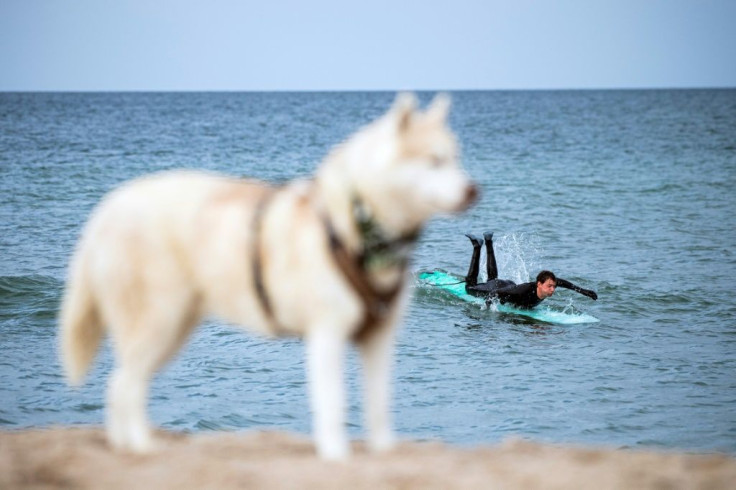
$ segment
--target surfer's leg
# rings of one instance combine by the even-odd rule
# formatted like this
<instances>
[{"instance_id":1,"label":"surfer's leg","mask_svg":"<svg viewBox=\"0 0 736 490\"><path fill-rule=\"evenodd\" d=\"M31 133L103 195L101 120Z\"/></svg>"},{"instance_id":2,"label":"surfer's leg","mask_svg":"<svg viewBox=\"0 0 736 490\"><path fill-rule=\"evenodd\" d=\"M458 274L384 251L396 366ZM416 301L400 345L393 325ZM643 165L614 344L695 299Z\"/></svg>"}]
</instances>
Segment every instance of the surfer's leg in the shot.
<instances>
[{"instance_id":1,"label":"surfer's leg","mask_svg":"<svg viewBox=\"0 0 736 490\"><path fill-rule=\"evenodd\" d=\"M473 246L473 251L468 272L465 278L466 284L466 289L469 287L475 286L477 283L479 271L480 251L482 243L480 239L471 234L465 234L470 240Z\"/></svg>"},{"instance_id":2,"label":"surfer's leg","mask_svg":"<svg viewBox=\"0 0 736 490\"><path fill-rule=\"evenodd\" d=\"M486 267L487 271L488 281L494 280L498 278L498 273L493 244L493 232L485 232L484 234L485 246L486 244L487 258Z\"/></svg>"}]
</instances>

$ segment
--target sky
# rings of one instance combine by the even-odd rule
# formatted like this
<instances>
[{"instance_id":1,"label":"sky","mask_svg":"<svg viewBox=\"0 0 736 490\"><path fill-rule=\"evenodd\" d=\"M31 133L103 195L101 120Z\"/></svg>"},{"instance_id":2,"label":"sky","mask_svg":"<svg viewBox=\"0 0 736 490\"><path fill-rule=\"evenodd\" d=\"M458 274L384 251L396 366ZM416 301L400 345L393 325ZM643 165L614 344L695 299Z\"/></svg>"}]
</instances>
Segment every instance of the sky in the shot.
<instances>
[{"instance_id":1,"label":"sky","mask_svg":"<svg viewBox=\"0 0 736 490\"><path fill-rule=\"evenodd\" d=\"M0 91L191 91L451 90L572 89L736 87L736 0L435 0L413 1L389 0L0 0Z\"/></svg>"}]
</instances>

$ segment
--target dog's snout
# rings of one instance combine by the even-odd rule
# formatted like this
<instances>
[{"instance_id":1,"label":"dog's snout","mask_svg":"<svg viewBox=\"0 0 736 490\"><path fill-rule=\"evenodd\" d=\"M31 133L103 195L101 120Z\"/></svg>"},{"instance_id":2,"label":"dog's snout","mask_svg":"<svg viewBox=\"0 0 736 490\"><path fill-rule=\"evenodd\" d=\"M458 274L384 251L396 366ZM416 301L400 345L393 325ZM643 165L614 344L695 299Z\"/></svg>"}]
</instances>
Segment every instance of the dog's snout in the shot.
<instances>
[{"instance_id":1,"label":"dog's snout","mask_svg":"<svg viewBox=\"0 0 736 490\"><path fill-rule=\"evenodd\" d=\"M479 192L477 184L470 182L466 188L466 192L465 199L463 205L463 209L467 209L477 200L479 196Z\"/></svg>"}]
</instances>

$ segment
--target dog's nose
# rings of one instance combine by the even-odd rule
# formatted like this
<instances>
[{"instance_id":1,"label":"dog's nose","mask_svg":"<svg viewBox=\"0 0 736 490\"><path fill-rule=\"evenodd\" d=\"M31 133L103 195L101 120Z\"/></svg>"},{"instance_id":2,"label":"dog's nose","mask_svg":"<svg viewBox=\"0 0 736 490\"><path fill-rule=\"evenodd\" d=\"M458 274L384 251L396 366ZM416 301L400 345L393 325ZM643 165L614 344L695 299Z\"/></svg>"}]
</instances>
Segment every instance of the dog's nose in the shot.
<instances>
[{"instance_id":1,"label":"dog's nose","mask_svg":"<svg viewBox=\"0 0 736 490\"><path fill-rule=\"evenodd\" d=\"M477 185L471 182L466 188L466 192L465 199L463 205L463 209L467 209L478 199L479 195L479 191Z\"/></svg>"}]
</instances>

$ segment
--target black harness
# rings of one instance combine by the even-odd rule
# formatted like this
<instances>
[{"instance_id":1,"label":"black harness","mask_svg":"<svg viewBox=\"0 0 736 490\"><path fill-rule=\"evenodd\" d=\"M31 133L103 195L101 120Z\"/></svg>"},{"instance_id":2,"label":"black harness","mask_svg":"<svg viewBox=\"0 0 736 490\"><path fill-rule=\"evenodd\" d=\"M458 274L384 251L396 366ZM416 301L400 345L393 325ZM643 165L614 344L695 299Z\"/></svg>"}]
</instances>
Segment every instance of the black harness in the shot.
<instances>
[{"instance_id":1,"label":"black harness","mask_svg":"<svg viewBox=\"0 0 736 490\"><path fill-rule=\"evenodd\" d=\"M267 293L263 279L262 261L261 254L261 237L263 217L265 213L266 207L275 192L272 191L259 200L253 218L254 245L253 243L252 266L255 289L262 309L274 329L276 334L281 334L285 333L275 318L270 299Z\"/></svg>"},{"instance_id":2,"label":"black harness","mask_svg":"<svg viewBox=\"0 0 736 490\"><path fill-rule=\"evenodd\" d=\"M353 336L353 340L360 342L368 337L375 327L385 320L392 304L402 290L403 281L399 281L395 286L387 290L378 290L369 279L370 269L395 266L403 276L408 266L409 255L420 233L418 229L394 239L388 239L382 229L370 215L363 204L356 197L353 201L353 213L363 246L360 254L351 253L339 237L327 214L321 213L321 219L327 235L330 250L337 266L363 304L363 318ZM260 200L255 211L253 224L254 240L252 263L255 288L261 307L277 334L284 334L288 331L282 327L276 319L263 277L261 254L261 237L263 217L274 192L273 191Z\"/></svg>"}]
</instances>

